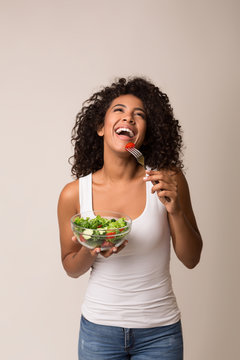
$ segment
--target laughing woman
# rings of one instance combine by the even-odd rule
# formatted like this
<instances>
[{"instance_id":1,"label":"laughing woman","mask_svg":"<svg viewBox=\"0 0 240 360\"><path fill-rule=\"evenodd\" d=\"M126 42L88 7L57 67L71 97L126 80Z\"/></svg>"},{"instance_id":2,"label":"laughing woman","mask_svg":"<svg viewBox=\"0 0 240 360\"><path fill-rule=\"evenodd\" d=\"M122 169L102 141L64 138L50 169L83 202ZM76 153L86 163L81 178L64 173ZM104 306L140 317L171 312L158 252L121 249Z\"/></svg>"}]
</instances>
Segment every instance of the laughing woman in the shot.
<instances>
[{"instance_id":1,"label":"laughing woman","mask_svg":"<svg viewBox=\"0 0 240 360\"><path fill-rule=\"evenodd\" d=\"M183 360L183 348L181 316L172 287L169 269L171 240L175 252L180 261L189 269L193 268L199 263L202 247L202 241L192 209L188 185L182 170L183 164L180 156L182 144L180 124L174 117L168 97L150 82L143 78L121 79L109 86L104 88L91 96L77 116L72 136L74 151L72 159L72 174L76 179L64 187L59 198L58 209L62 262L65 270L69 276L77 278L91 269L89 283L83 304L80 325L78 355L80 360L117 360L134 359ZM73 236L70 224L71 217L81 211L92 211L97 209L109 210L129 215L132 220L132 228L127 240L121 246L102 251L98 248L91 250L79 244ZM130 140L144 155L149 171L145 170L124 147Z\"/></svg>"}]
</instances>

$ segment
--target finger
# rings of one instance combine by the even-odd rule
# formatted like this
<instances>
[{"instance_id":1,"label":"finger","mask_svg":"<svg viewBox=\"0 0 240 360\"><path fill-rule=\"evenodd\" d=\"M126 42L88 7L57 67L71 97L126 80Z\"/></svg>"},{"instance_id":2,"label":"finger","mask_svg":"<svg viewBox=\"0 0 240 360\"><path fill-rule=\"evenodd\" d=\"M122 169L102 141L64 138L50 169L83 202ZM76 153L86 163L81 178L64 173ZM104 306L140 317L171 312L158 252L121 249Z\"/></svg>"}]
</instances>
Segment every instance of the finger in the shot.
<instances>
[{"instance_id":1,"label":"finger","mask_svg":"<svg viewBox=\"0 0 240 360\"><path fill-rule=\"evenodd\" d=\"M77 237L75 235L74 237L73 235L72 240L74 243L78 243Z\"/></svg>"},{"instance_id":2,"label":"finger","mask_svg":"<svg viewBox=\"0 0 240 360\"><path fill-rule=\"evenodd\" d=\"M161 174L167 176L173 176L177 174L178 173L172 170L163 169L161 170L146 170L146 174L151 175L157 174Z\"/></svg>"},{"instance_id":3,"label":"finger","mask_svg":"<svg viewBox=\"0 0 240 360\"><path fill-rule=\"evenodd\" d=\"M165 204L171 202L173 198L169 196L165 195L164 194L162 190L161 190L157 192L157 195L164 205ZM166 195L166 192L165 193Z\"/></svg>"},{"instance_id":4,"label":"finger","mask_svg":"<svg viewBox=\"0 0 240 360\"><path fill-rule=\"evenodd\" d=\"M160 173L160 171L154 170L147 170L145 171L147 175L161 174Z\"/></svg>"},{"instance_id":5,"label":"finger","mask_svg":"<svg viewBox=\"0 0 240 360\"><path fill-rule=\"evenodd\" d=\"M163 191L163 190L175 192L174 191L176 192L176 188L174 184L168 184L163 182L159 182L159 183L154 184L151 190L152 194L153 193L157 191Z\"/></svg>"},{"instance_id":6,"label":"finger","mask_svg":"<svg viewBox=\"0 0 240 360\"><path fill-rule=\"evenodd\" d=\"M163 199L163 200L168 202L171 201L175 200L176 196L175 195L172 191L162 190L161 191L157 191L157 197L158 195L159 199Z\"/></svg>"},{"instance_id":7,"label":"finger","mask_svg":"<svg viewBox=\"0 0 240 360\"><path fill-rule=\"evenodd\" d=\"M125 240L123 244L122 244L118 247L113 248L113 252L116 253L117 253L123 249L124 247L125 249L126 244L127 246L128 240Z\"/></svg>"},{"instance_id":8,"label":"finger","mask_svg":"<svg viewBox=\"0 0 240 360\"><path fill-rule=\"evenodd\" d=\"M176 182L175 181L169 177L156 174L157 175L150 175L143 178L144 181L151 181L153 183L157 183L162 182L167 184L171 184Z\"/></svg>"},{"instance_id":9,"label":"finger","mask_svg":"<svg viewBox=\"0 0 240 360\"><path fill-rule=\"evenodd\" d=\"M101 255L106 258L110 256L110 254L111 256L113 252L113 248L112 248L108 250L104 250L100 252Z\"/></svg>"},{"instance_id":10,"label":"finger","mask_svg":"<svg viewBox=\"0 0 240 360\"><path fill-rule=\"evenodd\" d=\"M123 244L122 244L118 247L115 246L110 249L106 251L102 251L101 254L102 256L107 257L112 256L110 255L115 254L122 250L127 244L128 242L126 239Z\"/></svg>"},{"instance_id":11,"label":"finger","mask_svg":"<svg viewBox=\"0 0 240 360\"><path fill-rule=\"evenodd\" d=\"M145 174L147 175L143 177L143 180L148 181L156 180L160 180L165 178L161 173L157 172L153 173L155 174Z\"/></svg>"},{"instance_id":12,"label":"finger","mask_svg":"<svg viewBox=\"0 0 240 360\"><path fill-rule=\"evenodd\" d=\"M164 181L167 183L177 183L177 179L175 175L177 175L176 174L170 171L150 171L152 172L148 174L147 170L146 172L146 176L142 179L145 181L151 181L156 183L160 181Z\"/></svg>"},{"instance_id":13,"label":"finger","mask_svg":"<svg viewBox=\"0 0 240 360\"><path fill-rule=\"evenodd\" d=\"M98 248L94 248L94 249L90 251L92 255L98 255L101 251L101 249L97 247Z\"/></svg>"}]
</instances>

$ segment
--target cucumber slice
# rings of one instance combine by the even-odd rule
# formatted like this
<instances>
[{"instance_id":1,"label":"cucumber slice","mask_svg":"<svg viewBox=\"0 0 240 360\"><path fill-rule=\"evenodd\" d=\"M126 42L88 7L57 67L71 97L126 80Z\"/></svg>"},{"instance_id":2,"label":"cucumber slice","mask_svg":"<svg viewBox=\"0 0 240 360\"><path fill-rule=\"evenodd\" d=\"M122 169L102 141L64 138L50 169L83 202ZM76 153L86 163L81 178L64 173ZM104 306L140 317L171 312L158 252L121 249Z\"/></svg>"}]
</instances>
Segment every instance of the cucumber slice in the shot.
<instances>
[{"instance_id":1,"label":"cucumber slice","mask_svg":"<svg viewBox=\"0 0 240 360\"><path fill-rule=\"evenodd\" d=\"M86 229L85 231L84 229L82 236L83 236L85 240L89 240L91 237L94 231L91 229Z\"/></svg>"},{"instance_id":2,"label":"cucumber slice","mask_svg":"<svg viewBox=\"0 0 240 360\"><path fill-rule=\"evenodd\" d=\"M102 227L104 228L99 228L97 229L100 235L104 235L107 229L107 227Z\"/></svg>"}]
</instances>

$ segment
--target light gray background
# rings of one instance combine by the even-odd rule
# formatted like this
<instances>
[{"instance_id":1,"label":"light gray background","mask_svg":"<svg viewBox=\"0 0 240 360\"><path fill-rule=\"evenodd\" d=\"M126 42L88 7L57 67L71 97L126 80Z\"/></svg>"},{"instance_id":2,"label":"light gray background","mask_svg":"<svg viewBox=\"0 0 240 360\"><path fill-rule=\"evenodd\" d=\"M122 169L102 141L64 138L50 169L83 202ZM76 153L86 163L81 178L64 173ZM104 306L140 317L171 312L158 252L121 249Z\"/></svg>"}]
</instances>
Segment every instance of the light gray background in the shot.
<instances>
[{"instance_id":1,"label":"light gray background","mask_svg":"<svg viewBox=\"0 0 240 360\"><path fill-rule=\"evenodd\" d=\"M88 274L77 280L66 276L61 265L56 210L59 193L64 185L71 180L67 159L72 153L70 135L75 116L84 101L102 85L107 85L118 76L145 75L167 93L184 130L186 175L190 186L193 205L204 242L204 249L200 265L195 270L188 270L172 255L173 285L181 308L185 342L185 360L235 360L239 355L239 283L238 279L239 235L239 49L239 1L229 0L168 0L103 0L99 1L63 0L42 1L26 0L0 0L1 74L0 118L1 122L1 259L1 312L0 357L5 360L62 360L77 359L77 342L81 304L86 286Z\"/></svg>"}]
</instances>

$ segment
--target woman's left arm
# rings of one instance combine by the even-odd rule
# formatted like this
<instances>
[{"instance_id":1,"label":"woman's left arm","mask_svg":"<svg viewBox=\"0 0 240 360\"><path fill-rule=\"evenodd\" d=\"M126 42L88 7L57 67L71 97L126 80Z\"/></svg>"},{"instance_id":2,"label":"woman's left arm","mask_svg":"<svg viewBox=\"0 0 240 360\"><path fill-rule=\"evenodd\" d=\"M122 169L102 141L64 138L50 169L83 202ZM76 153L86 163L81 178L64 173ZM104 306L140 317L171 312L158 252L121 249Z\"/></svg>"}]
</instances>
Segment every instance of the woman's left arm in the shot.
<instances>
[{"instance_id":1,"label":"woman's left arm","mask_svg":"<svg viewBox=\"0 0 240 360\"><path fill-rule=\"evenodd\" d=\"M167 210L173 244L173 246L177 256L186 267L190 269L194 268L199 262L202 249L202 239L196 221L192 207L188 185L184 174L180 171L160 170L162 171L147 171L148 176L143 179L146 181L152 181L153 185L152 189L152 193L157 192L160 201L163 203Z\"/></svg>"}]
</instances>

